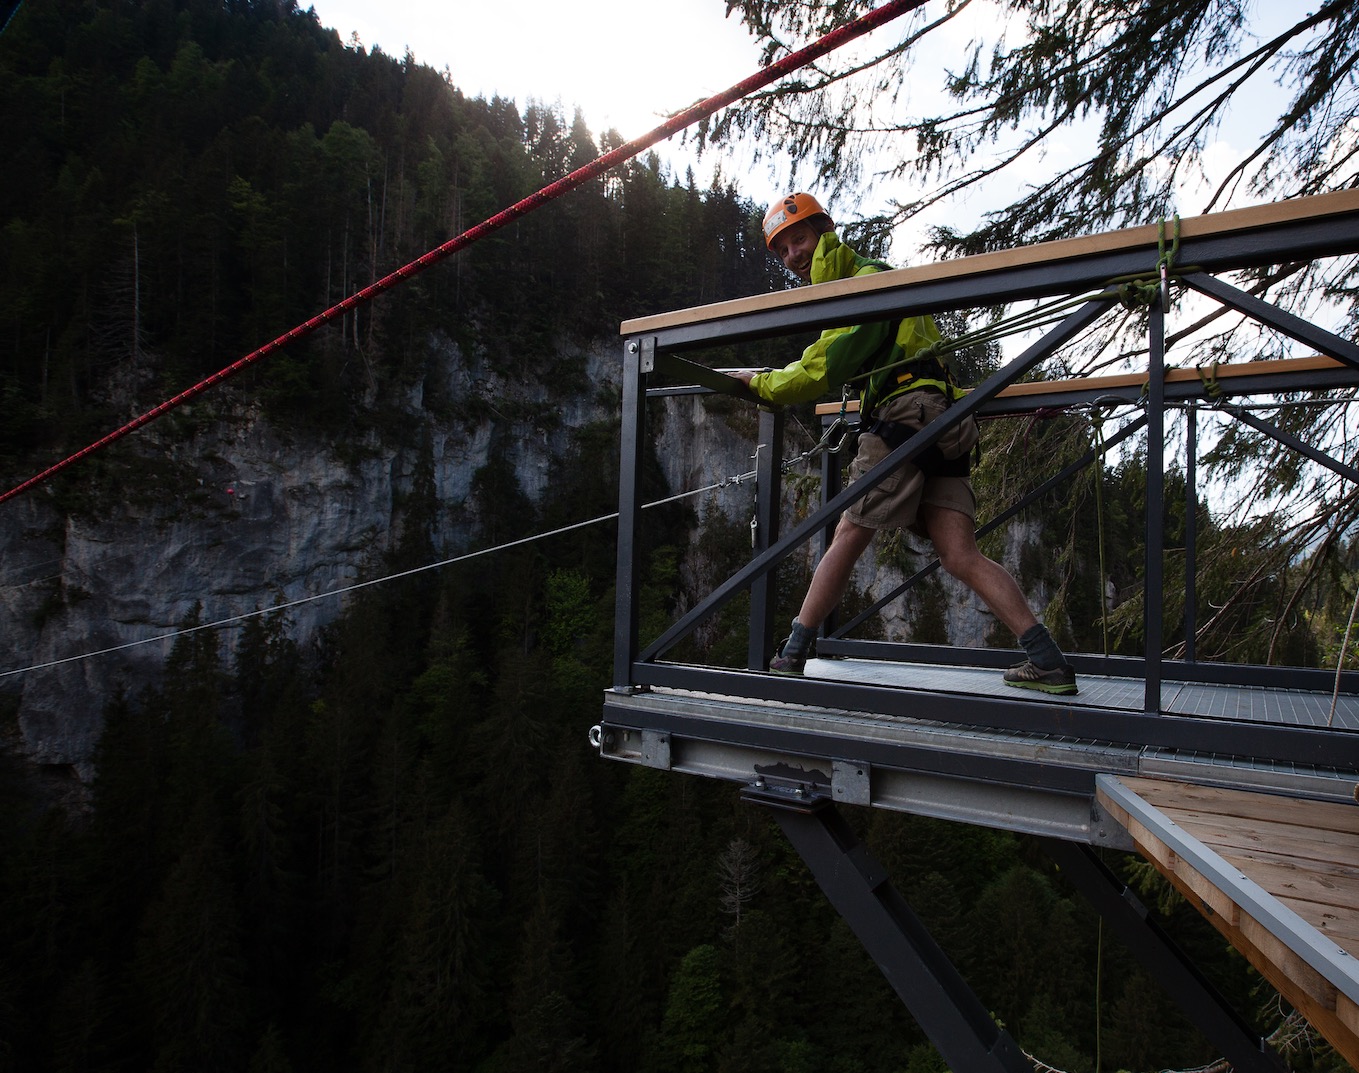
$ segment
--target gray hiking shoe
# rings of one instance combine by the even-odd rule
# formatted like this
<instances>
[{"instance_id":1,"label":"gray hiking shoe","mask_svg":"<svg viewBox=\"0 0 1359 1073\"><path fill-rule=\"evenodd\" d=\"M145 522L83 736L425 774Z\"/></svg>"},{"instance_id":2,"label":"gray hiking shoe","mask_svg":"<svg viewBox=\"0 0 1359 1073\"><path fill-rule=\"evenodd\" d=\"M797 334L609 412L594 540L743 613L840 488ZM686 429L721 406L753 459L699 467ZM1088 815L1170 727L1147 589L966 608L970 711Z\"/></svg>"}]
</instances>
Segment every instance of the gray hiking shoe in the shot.
<instances>
[{"instance_id":1,"label":"gray hiking shoe","mask_svg":"<svg viewBox=\"0 0 1359 1073\"><path fill-rule=\"evenodd\" d=\"M1003 678L1006 684L1020 688L1033 689L1053 694L1070 695L1078 693L1074 670L1070 665L1065 663L1054 669L1044 670L1038 667L1032 661L1027 660L1014 665L1004 672Z\"/></svg>"},{"instance_id":2,"label":"gray hiking shoe","mask_svg":"<svg viewBox=\"0 0 1359 1073\"><path fill-rule=\"evenodd\" d=\"M814 641L800 652L794 647L794 635L790 634L778 647L774 656L769 662L769 670L774 673L793 675L802 675L808 658L815 654L815 645Z\"/></svg>"},{"instance_id":3,"label":"gray hiking shoe","mask_svg":"<svg viewBox=\"0 0 1359 1073\"><path fill-rule=\"evenodd\" d=\"M769 670L774 673L790 675L803 675L807 657L783 656L781 651L770 660Z\"/></svg>"}]
</instances>

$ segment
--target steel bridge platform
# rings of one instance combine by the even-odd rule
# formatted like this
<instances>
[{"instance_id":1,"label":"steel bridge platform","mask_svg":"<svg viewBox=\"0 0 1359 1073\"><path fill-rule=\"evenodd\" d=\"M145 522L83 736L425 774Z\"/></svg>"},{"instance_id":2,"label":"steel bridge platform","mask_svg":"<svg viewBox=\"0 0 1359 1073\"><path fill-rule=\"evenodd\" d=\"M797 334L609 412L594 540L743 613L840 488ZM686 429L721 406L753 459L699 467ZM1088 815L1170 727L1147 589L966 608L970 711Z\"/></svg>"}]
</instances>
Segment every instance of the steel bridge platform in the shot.
<instances>
[{"instance_id":1,"label":"steel bridge platform","mask_svg":"<svg viewBox=\"0 0 1359 1073\"><path fill-rule=\"evenodd\" d=\"M1319 690L1176 681L1162 682L1160 711L1143 712L1143 681L1114 675L1080 674L1077 695L1055 696L1006 686L996 668L850 659L810 659L803 679L734 672L709 672L734 687L732 692L654 686L639 692L606 692L600 746L603 757L746 784L759 780L850 804L889 808L1024 832L1134 848L1127 833L1106 823L1095 800L1095 778L1100 774L1166 779L1353 805L1359 788L1359 741L1342 732L1359 732L1359 696L1343 693L1335 698ZM758 695L755 683L775 685L826 683L884 686L899 698L895 712L801 703ZM1330 729L1316 760L1265 758L1243 754L1238 735L1243 725ZM1156 742L1158 728L1175 728L1178 720L1194 724L1196 741L1213 740L1213 722L1221 723L1220 749ZM1151 732L1141 744L1108 737L1109 716L1146 723ZM989 698L1004 706L1013 726L971 720ZM1022 726L1027 708L1035 713L1029 728Z\"/></svg>"},{"instance_id":2,"label":"steel bridge platform","mask_svg":"<svg viewBox=\"0 0 1359 1073\"><path fill-rule=\"evenodd\" d=\"M1359 1055L1359 721L1359 695L1325 690L1164 680L1158 710L1147 713L1144 679L1081 672L1076 696L1053 696L1005 686L997 666L960 666L860 658L810 660L803 678L672 666L672 675L725 682L731 692L660 685L607 693L596 742L604 758L738 783L750 799L786 813L813 812L825 802L882 808L1036 836L1070 874L1086 874L1091 902L1113 901L1116 913L1128 897L1098 882L1077 846L1137 852L1151 862L1345 1056ZM1240 733L1249 726L1269 731L1297 728L1327 732L1334 746L1312 760L1263 758L1242 753ZM847 700L864 687L876 701L868 708L798 702L787 696L846 693ZM1220 750L1157 742L1181 724L1194 726L1193 741L1211 740L1220 728ZM1141 724L1149 729L1142 742L1112 740L1108 728ZM1185 1009L1214 1010L1191 989ZM998 727L992 705L1002 705L1011 725ZM1272 1068L1266 1048L1256 1068ZM1235 1027L1225 1035L1243 1047ZM1136 935L1132 944L1156 947Z\"/></svg>"},{"instance_id":3,"label":"steel bridge platform","mask_svg":"<svg viewBox=\"0 0 1359 1073\"><path fill-rule=\"evenodd\" d=\"M1293 393L1340 405L1359 387L1359 346L1224 279L1245 269L1359 256L1359 191L1348 190L1182 220L1177 272L1160 271L1160 298L1145 310L1146 349L1115 376L1073 379L1037 375L1072 342L1089 337L1117 304L1115 281L1148 276L1162 249L1156 225L1006 250L645 317L624 323L614 675L592 738L603 758L739 783L742 799L767 807L951 1069L1019 1073L1033 1066L959 976L836 810L839 805L892 809L1022 833L1035 839L1235 1069L1278 1073L1287 1063L1223 1002L1103 862L1100 848L1141 853L1359 1070L1359 807L1359 671L1216 665L1199 661L1197 510L1187 509L1183 550L1166 547L1167 410L1184 409L1185 503L1198 503L1198 418L1242 426L1351 484L1359 482L1349 442L1310 443L1254 412L1258 401ZM979 536L1030 510L1120 443L1141 443L1146 459L1141 657L1072 655L1081 693L1057 698L1003 686L1000 672L1020 654L856 639L858 626L928 573L928 567L846 623L829 622L805 677L764 673L783 621L775 570L797 550L827 538L844 510L968 416L998 418L1097 405L1127 411L1118 430L984 524ZM714 347L725 363L744 343L853 324L1053 299L1075 309L847 488L839 460L822 455L821 503L781 534L785 413L759 406L751 558L654 637L642 637L640 546L649 403L662 396L716 392L758 406L744 382L698 359ZM1176 295L1193 293L1282 343L1210 368L1166 361ZM750 602L746 671L674 662L676 648L740 596ZM1183 611L1166 620L1164 593L1183 583ZM1166 660L1171 635L1184 637L1183 660Z\"/></svg>"}]
</instances>

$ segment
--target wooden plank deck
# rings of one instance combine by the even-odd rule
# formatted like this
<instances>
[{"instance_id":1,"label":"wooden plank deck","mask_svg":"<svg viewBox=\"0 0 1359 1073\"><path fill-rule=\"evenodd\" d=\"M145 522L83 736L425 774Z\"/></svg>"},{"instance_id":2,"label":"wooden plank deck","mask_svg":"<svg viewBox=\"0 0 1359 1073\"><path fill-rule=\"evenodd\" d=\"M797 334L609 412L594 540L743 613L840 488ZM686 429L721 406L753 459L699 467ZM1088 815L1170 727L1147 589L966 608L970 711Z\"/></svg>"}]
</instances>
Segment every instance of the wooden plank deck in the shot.
<instances>
[{"instance_id":1,"label":"wooden plank deck","mask_svg":"<svg viewBox=\"0 0 1359 1073\"><path fill-rule=\"evenodd\" d=\"M1137 848L1311 1023L1347 1061L1359 1068L1359 805L1348 803L1305 800L1245 790L1108 774L1097 781L1097 801L1130 833Z\"/></svg>"},{"instance_id":2,"label":"wooden plank deck","mask_svg":"<svg viewBox=\"0 0 1359 1073\"><path fill-rule=\"evenodd\" d=\"M1346 365L1326 355L1313 355L1309 357L1259 360L1222 364L1215 367L1166 367L1164 381L1168 384L1186 384L1199 382L1206 377L1229 383L1246 377L1278 377L1285 379L1292 374L1344 371ZM1112 391L1119 388L1139 387L1146 382L1147 373L1135 373L1024 382L1011 385L998 393L997 397L1002 399L1060 394L1076 391ZM859 399L816 403L815 413L822 418L844 415L858 415Z\"/></svg>"}]
</instances>

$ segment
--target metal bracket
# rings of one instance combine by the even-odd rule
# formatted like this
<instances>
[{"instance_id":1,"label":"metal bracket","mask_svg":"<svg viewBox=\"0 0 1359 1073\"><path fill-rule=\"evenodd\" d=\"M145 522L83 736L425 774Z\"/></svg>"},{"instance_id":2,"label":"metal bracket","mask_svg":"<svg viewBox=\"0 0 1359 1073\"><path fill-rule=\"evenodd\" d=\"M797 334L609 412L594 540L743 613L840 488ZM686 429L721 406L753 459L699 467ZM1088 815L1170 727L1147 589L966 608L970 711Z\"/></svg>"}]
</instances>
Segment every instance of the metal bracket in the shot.
<instances>
[{"instance_id":1,"label":"metal bracket","mask_svg":"<svg viewBox=\"0 0 1359 1073\"><path fill-rule=\"evenodd\" d=\"M598 749L601 757L608 759L623 760L665 770L671 769L671 736L666 732L648 729L637 729L597 724L589 729L588 739L591 746Z\"/></svg>"},{"instance_id":2,"label":"metal bracket","mask_svg":"<svg viewBox=\"0 0 1359 1073\"><path fill-rule=\"evenodd\" d=\"M865 806L871 805L871 766L866 763L841 760L833 760L832 765L832 790L835 801L842 803Z\"/></svg>"},{"instance_id":3,"label":"metal bracket","mask_svg":"<svg viewBox=\"0 0 1359 1073\"><path fill-rule=\"evenodd\" d=\"M642 763L647 766L664 770L669 770L671 766L671 738L668 733L645 729L641 731L642 745Z\"/></svg>"},{"instance_id":4,"label":"metal bracket","mask_svg":"<svg viewBox=\"0 0 1359 1073\"><path fill-rule=\"evenodd\" d=\"M741 799L773 808L809 814L831 804L831 798L826 791L829 787L824 773L817 771L797 771L781 765L783 771L758 773L753 781L741 790Z\"/></svg>"},{"instance_id":5,"label":"metal bracket","mask_svg":"<svg viewBox=\"0 0 1359 1073\"><path fill-rule=\"evenodd\" d=\"M656 340L654 336L629 339L626 344L627 353L639 356L639 371L644 374L649 374L655 371Z\"/></svg>"}]
</instances>

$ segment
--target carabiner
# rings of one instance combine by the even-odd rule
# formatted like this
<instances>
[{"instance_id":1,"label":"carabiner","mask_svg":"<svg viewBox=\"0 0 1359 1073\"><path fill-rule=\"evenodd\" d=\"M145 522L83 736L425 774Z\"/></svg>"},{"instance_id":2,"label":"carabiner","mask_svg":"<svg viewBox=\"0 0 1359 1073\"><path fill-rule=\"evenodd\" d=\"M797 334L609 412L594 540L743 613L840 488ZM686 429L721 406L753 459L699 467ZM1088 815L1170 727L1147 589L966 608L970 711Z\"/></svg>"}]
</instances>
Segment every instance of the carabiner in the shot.
<instances>
[{"instance_id":1,"label":"carabiner","mask_svg":"<svg viewBox=\"0 0 1359 1073\"><path fill-rule=\"evenodd\" d=\"M853 425L842 417L837 417L827 428L818 446L824 449L829 454L837 455L846 448L854 430Z\"/></svg>"}]
</instances>

